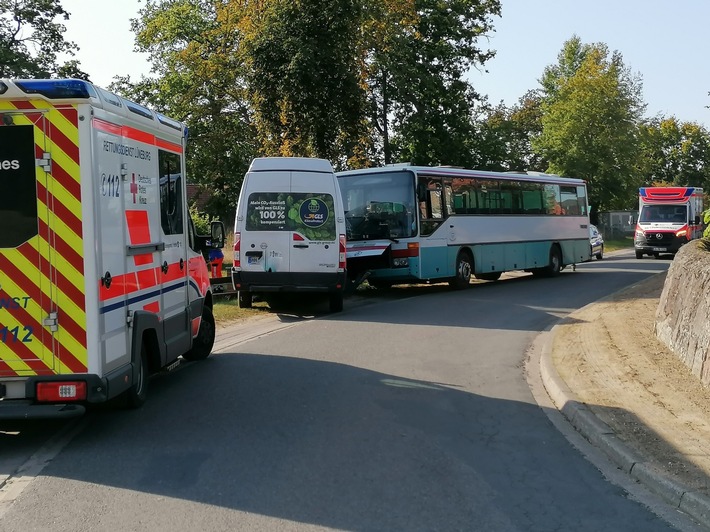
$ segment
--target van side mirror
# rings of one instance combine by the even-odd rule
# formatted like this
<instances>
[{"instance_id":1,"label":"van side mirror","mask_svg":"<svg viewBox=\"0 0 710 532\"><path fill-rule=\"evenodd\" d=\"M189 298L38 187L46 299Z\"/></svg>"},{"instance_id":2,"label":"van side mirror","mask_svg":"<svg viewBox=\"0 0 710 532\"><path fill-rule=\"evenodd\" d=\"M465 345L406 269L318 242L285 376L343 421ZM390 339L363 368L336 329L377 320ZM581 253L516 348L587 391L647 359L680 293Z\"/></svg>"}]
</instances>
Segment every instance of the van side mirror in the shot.
<instances>
[{"instance_id":1,"label":"van side mirror","mask_svg":"<svg viewBox=\"0 0 710 532\"><path fill-rule=\"evenodd\" d=\"M223 222L219 221L211 221L211 247L216 248L223 248L225 244L225 230Z\"/></svg>"},{"instance_id":2,"label":"van side mirror","mask_svg":"<svg viewBox=\"0 0 710 532\"><path fill-rule=\"evenodd\" d=\"M696 215L694 218L694 225L700 225L701 223L701 219L699 215Z\"/></svg>"}]
</instances>

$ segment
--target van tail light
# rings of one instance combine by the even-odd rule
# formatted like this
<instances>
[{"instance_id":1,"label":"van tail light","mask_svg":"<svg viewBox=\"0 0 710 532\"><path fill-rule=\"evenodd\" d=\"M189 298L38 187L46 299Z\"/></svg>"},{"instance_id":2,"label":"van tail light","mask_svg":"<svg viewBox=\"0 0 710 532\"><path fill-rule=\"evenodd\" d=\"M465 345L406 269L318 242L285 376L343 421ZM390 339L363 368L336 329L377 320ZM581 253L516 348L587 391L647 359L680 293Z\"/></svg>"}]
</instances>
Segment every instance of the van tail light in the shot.
<instances>
[{"instance_id":1,"label":"van tail light","mask_svg":"<svg viewBox=\"0 0 710 532\"><path fill-rule=\"evenodd\" d=\"M345 271L346 267L346 235L342 234L339 237L339 271Z\"/></svg>"},{"instance_id":2,"label":"van tail light","mask_svg":"<svg viewBox=\"0 0 710 532\"><path fill-rule=\"evenodd\" d=\"M86 382L82 381L58 381L54 382L41 382L36 385L36 397L39 402L57 402L82 401L86 399L87 395L87 389Z\"/></svg>"},{"instance_id":3,"label":"van tail light","mask_svg":"<svg viewBox=\"0 0 710 532\"><path fill-rule=\"evenodd\" d=\"M240 254L240 248L241 244L240 239L240 232L236 232L234 235L233 258L233 265L236 269L241 267Z\"/></svg>"}]
</instances>

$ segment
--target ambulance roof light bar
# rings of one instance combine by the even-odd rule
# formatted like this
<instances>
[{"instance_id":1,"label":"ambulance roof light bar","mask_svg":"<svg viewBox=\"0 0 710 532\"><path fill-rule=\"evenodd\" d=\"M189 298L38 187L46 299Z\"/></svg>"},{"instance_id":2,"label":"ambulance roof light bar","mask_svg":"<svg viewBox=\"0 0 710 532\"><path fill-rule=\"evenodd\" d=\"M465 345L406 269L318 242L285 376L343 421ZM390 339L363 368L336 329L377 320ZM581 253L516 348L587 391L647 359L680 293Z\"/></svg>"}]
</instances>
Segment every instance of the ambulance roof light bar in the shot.
<instances>
[{"instance_id":1,"label":"ambulance roof light bar","mask_svg":"<svg viewBox=\"0 0 710 532\"><path fill-rule=\"evenodd\" d=\"M84 80L72 79L61 80L43 79L41 80L18 80L14 82L21 90L28 94L39 94L47 98L52 99L98 98L94 86Z\"/></svg>"}]
</instances>

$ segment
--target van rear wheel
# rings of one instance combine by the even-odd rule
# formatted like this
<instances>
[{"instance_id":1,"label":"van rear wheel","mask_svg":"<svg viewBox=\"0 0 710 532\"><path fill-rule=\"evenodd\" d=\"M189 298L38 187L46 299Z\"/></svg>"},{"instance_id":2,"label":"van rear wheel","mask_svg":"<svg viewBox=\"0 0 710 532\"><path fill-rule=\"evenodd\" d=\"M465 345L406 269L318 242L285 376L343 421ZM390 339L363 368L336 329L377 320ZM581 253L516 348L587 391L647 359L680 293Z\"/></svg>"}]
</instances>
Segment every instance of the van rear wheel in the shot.
<instances>
[{"instance_id":1,"label":"van rear wheel","mask_svg":"<svg viewBox=\"0 0 710 532\"><path fill-rule=\"evenodd\" d=\"M344 296L342 292L338 292L329 294L329 306L330 312L341 312L343 309L343 304Z\"/></svg>"},{"instance_id":2,"label":"van rear wheel","mask_svg":"<svg viewBox=\"0 0 710 532\"><path fill-rule=\"evenodd\" d=\"M138 356L138 360L135 361L138 368L138 374L135 380L129 389L125 393L125 403L128 408L137 408L143 405L147 398L148 379L149 375L148 358L148 349L144 340L141 347L141 351Z\"/></svg>"},{"instance_id":3,"label":"van rear wheel","mask_svg":"<svg viewBox=\"0 0 710 532\"><path fill-rule=\"evenodd\" d=\"M239 291L238 294L238 304L239 308L248 309L252 308L252 302L253 300L251 292Z\"/></svg>"}]
</instances>

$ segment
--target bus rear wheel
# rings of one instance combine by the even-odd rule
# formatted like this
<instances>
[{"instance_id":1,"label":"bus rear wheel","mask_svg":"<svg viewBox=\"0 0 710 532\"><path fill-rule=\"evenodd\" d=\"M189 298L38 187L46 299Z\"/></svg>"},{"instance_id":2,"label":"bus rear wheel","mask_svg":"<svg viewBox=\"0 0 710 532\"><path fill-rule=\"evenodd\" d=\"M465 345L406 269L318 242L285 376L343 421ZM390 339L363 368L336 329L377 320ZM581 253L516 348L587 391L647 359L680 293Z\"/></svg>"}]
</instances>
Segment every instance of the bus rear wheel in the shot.
<instances>
[{"instance_id":1,"label":"bus rear wheel","mask_svg":"<svg viewBox=\"0 0 710 532\"><path fill-rule=\"evenodd\" d=\"M545 277L553 277L559 275L562 269L562 263L560 250L557 245L553 245L549 254L549 262L547 266L533 271L534 275Z\"/></svg>"},{"instance_id":2,"label":"bus rear wheel","mask_svg":"<svg viewBox=\"0 0 710 532\"><path fill-rule=\"evenodd\" d=\"M454 289L459 290L463 289L469 286L473 268L473 260L470 254L465 251L461 251L458 255L456 261L455 277L454 277L449 281L449 285Z\"/></svg>"}]
</instances>

